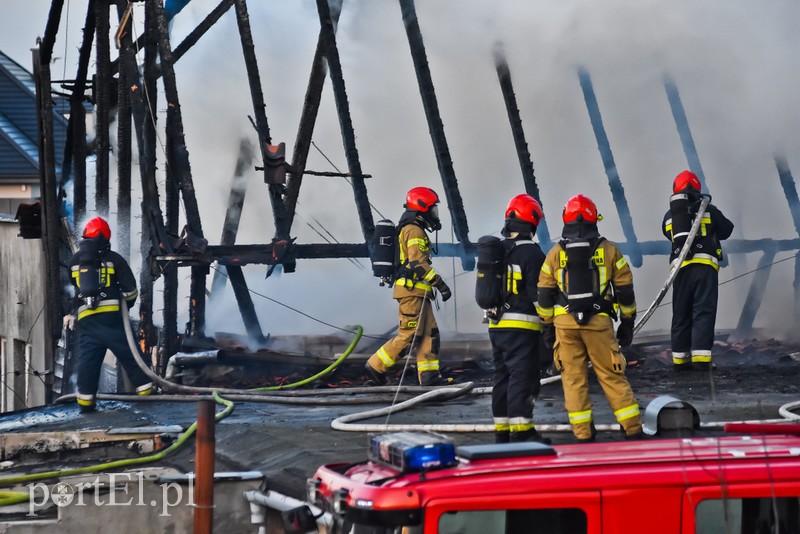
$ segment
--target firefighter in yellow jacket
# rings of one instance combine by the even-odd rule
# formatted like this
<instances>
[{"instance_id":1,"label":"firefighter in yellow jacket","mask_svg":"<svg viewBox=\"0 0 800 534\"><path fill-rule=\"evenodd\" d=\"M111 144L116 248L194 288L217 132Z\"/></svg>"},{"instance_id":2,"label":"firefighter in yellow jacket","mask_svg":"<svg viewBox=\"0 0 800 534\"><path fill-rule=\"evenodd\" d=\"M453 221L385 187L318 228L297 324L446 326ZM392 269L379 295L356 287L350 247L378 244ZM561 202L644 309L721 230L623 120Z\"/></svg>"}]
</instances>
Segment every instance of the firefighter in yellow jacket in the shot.
<instances>
[{"instance_id":1,"label":"firefighter in yellow jacket","mask_svg":"<svg viewBox=\"0 0 800 534\"><path fill-rule=\"evenodd\" d=\"M562 378L566 407L573 432L579 442L594 442L596 433L588 384L588 365L590 361L617 420L623 429L627 439L643 438L639 407L624 373L626 361L619 348L631 345L636 311L632 272L617 246L599 235L597 227L598 213L593 201L581 194L569 199L564 208L562 240L549 251L541 270L538 285L538 312L544 325L545 343L554 347L554 363ZM615 336L613 324L618 307L620 315L620 325Z\"/></svg>"},{"instance_id":2,"label":"firefighter in yellow jacket","mask_svg":"<svg viewBox=\"0 0 800 534\"><path fill-rule=\"evenodd\" d=\"M399 327L397 336L387 342L370 357L366 365L367 374L376 384L383 385L388 381L386 373L396 362L398 358L407 348L416 353L418 380L421 385L434 385L442 381L438 357L439 345L439 332L430 301L434 298L434 287L441 294L443 301L448 300L452 293L447 285L431 264L431 246L426 231L438 231L441 227L438 212L439 197L434 191L426 187L415 187L407 193L404 213L398 224L399 268L393 290L393 298L399 302Z\"/></svg>"}]
</instances>

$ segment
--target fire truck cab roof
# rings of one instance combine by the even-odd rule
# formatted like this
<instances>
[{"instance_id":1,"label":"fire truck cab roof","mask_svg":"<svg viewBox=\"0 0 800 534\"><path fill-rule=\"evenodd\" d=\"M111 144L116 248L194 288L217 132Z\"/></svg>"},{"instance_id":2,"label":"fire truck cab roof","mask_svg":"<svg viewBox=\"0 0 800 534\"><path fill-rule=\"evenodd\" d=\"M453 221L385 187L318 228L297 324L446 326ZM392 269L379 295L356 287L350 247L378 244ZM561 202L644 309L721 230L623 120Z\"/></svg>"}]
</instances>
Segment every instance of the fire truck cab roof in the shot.
<instances>
[{"instance_id":1,"label":"fire truck cab roof","mask_svg":"<svg viewBox=\"0 0 800 534\"><path fill-rule=\"evenodd\" d=\"M455 446L446 438L435 434L404 432L372 437L368 462L357 464L336 464L320 467L308 484L309 502L334 515L342 532L365 533L519 534L676 533L800 533L800 425L784 425L786 434L739 435L551 446L537 443Z\"/></svg>"}]
</instances>

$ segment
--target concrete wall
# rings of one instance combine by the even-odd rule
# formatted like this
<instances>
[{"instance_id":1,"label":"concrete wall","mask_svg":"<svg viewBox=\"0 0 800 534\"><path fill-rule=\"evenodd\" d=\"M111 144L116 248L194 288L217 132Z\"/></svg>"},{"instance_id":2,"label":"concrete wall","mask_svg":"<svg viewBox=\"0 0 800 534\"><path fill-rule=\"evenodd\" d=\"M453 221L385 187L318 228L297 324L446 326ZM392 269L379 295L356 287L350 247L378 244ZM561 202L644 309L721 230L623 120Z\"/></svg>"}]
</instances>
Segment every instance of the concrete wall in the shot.
<instances>
[{"instance_id":1,"label":"concrete wall","mask_svg":"<svg viewBox=\"0 0 800 534\"><path fill-rule=\"evenodd\" d=\"M46 376L36 376L33 372L42 372L49 368L45 361L44 338L44 313L45 287L44 258L41 239L26 240L18 237L19 228L17 222L8 217L0 216L0 354L0 411L8 411L43 405L45 401Z\"/></svg>"}]
</instances>

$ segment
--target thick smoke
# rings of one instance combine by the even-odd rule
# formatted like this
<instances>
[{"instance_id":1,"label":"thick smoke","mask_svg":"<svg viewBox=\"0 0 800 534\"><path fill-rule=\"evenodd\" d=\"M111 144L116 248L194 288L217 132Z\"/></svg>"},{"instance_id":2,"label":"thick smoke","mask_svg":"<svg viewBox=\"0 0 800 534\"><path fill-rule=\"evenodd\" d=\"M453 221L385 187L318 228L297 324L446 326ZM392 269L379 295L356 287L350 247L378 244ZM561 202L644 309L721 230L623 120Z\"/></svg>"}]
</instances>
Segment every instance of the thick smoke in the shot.
<instances>
[{"instance_id":1,"label":"thick smoke","mask_svg":"<svg viewBox=\"0 0 800 534\"><path fill-rule=\"evenodd\" d=\"M679 90L714 202L737 223L733 238L797 238L772 156L781 151L797 175L800 170L800 108L793 103L800 86L797 53L800 37L792 23L800 14L800 5L790 0L757 3L741 0L707 3L610 0L604 3L572 0L486 2L481 0L419 0L417 10L449 146L469 221L471 240L499 230L507 200L524 189L492 58L492 47L500 41L505 48L551 234L560 232L560 210L567 198L579 192L594 198L605 217L600 229L611 241L624 239L578 81L577 68L589 71L639 240L658 240L673 177L688 166L664 90L664 76L671 76ZM371 201L385 216L398 220L406 190L422 184L443 192L397 1L352 0L344 3L337 36L362 168L374 177L367 182ZM231 10L178 64L177 71L187 141L206 236L214 244L219 236L241 135L257 138L246 117L253 114L235 18ZM290 159L319 28L315 2L250 1L249 9L273 142L285 141ZM377 286L364 259L362 270L344 260L304 261L294 274L264 279L265 267L246 268L251 289L338 326L360 322L373 332L386 330L395 321L390 292ZM293 231L299 242L321 242L320 237L303 222L317 220L341 242L362 241L351 188L342 179L305 177ZM756 325L776 334L793 325L793 260L775 264ZM442 328L478 332L483 330L472 298L474 277L444 257L434 263L457 288L457 306L449 301L438 315ZM268 243L274 233L268 197L258 172L252 171L237 243ZM346 166L331 86L327 82L314 135L315 144L344 172ZM328 328L254 295L263 330L278 333L330 332ZM750 283L762 270L721 286L719 328L735 328ZM648 257L634 273L640 310L649 305L667 274L666 257ZM174 46L218 3L214 0L194 0L173 22ZM229 287L227 303L208 310L209 331L243 331ZM756 267L758 254L738 255L719 273L722 282ZM667 329L671 315L668 307L656 313L646 330ZM313 170L334 170L313 147L307 167ZM445 218L440 241L451 241L450 220Z\"/></svg>"}]
</instances>

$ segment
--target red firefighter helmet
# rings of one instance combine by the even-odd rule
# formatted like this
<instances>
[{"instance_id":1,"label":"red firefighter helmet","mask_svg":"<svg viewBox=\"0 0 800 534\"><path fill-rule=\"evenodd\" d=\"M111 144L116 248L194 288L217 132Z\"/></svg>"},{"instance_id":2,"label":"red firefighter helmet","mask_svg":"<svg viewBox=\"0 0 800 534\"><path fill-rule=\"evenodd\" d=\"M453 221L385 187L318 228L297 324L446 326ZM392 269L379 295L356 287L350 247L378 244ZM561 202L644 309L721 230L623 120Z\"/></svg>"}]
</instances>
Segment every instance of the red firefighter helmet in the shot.
<instances>
[{"instance_id":1,"label":"red firefighter helmet","mask_svg":"<svg viewBox=\"0 0 800 534\"><path fill-rule=\"evenodd\" d=\"M701 192L701 184L697 176L690 171L686 170L677 175L673 183L673 193L675 194L688 188L690 188L698 192Z\"/></svg>"},{"instance_id":2,"label":"red firefighter helmet","mask_svg":"<svg viewBox=\"0 0 800 534\"><path fill-rule=\"evenodd\" d=\"M432 189L425 187L415 187L408 191L406 198L405 208L425 213L433 206L439 202L439 197Z\"/></svg>"},{"instance_id":3,"label":"red firefighter helmet","mask_svg":"<svg viewBox=\"0 0 800 534\"><path fill-rule=\"evenodd\" d=\"M595 203L589 198L581 194L578 194L568 200L563 209L562 217L564 224L576 222L585 222L593 224L597 223L599 217Z\"/></svg>"},{"instance_id":4,"label":"red firefighter helmet","mask_svg":"<svg viewBox=\"0 0 800 534\"><path fill-rule=\"evenodd\" d=\"M86 223L83 233L83 238L95 238L101 235L110 241L111 233L109 225L102 217L95 217Z\"/></svg>"},{"instance_id":5,"label":"red firefighter helmet","mask_svg":"<svg viewBox=\"0 0 800 534\"><path fill-rule=\"evenodd\" d=\"M538 201L530 195L526 194L519 194L512 198L509 203L505 213L506 219L511 218L516 218L538 226L539 222L544 216L543 211Z\"/></svg>"}]
</instances>

